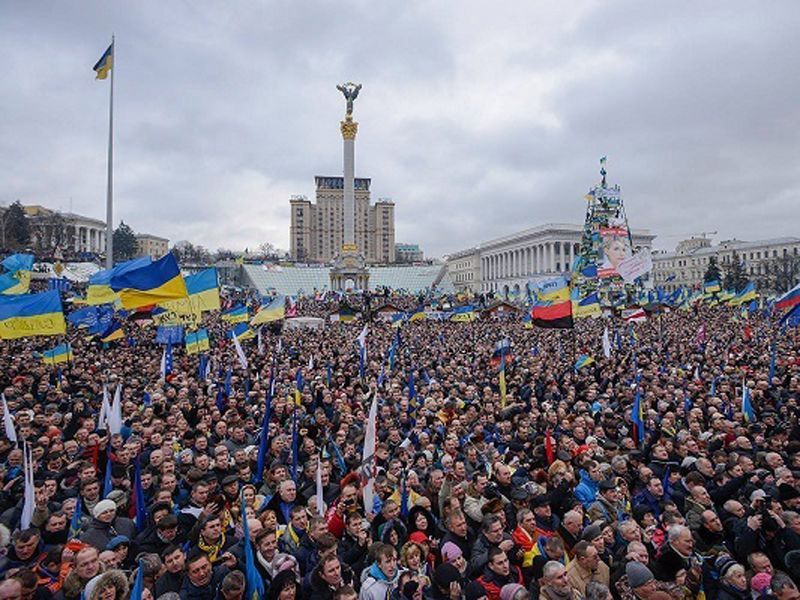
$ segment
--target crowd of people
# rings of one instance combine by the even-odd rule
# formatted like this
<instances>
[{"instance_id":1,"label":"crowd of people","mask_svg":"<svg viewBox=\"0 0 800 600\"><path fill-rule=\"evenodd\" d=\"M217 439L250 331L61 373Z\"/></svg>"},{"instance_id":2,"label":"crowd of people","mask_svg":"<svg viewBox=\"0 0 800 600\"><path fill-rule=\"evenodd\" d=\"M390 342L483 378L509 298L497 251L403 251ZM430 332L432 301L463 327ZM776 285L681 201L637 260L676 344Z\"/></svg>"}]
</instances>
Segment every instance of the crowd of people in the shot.
<instances>
[{"instance_id":1,"label":"crowd of people","mask_svg":"<svg viewBox=\"0 0 800 600\"><path fill-rule=\"evenodd\" d=\"M249 590L244 530L252 542L254 568L269 600L547 600L800 598L800 428L798 424L800 345L796 329L780 330L774 316L757 311L745 316L725 306L655 314L645 323L628 324L618 319L580 319L572 330L527 329L518 315L456 323L415 319L398 329L374 316L382 303L417 308L421 298L375 295L356 323L329 323L321 330L263 327L260 338L242 341L248 368L242 366L218 312L203 315L211 340L207 378L199 368L201 358L174 347L171 374L161 376L163 352L147 319L127 322L125 338L105 345L72 329L73 362L50 367L36 357L54 341L41 338L0 342L0 379L18 442L1 437L0 600L127 600L138 574L147 600L241 600ZM111 394L121 386L122 431L111 435L100 413L104 387ZM34 466L35 507L29 527L21 527L26 485L22 466L26 450ZM297 315L329 316L341 299L299 299ZM147 523L134 523L133 472L140 472ZM377 401L375 453L363 456L372 401ZM495 348L503 341L505 382L503 394ZM744 388L750 390L754 414L745 418L741 400ZM634 403L642 405L642 433L633 424ZM606 327L612 340L610 356L605 358L602 341ZM367 324L364 354L355 340ZM357 311L366 308L358 296L346 300ZM576 370L580 354L595 360Z\"/></svg>"}]
</instances>

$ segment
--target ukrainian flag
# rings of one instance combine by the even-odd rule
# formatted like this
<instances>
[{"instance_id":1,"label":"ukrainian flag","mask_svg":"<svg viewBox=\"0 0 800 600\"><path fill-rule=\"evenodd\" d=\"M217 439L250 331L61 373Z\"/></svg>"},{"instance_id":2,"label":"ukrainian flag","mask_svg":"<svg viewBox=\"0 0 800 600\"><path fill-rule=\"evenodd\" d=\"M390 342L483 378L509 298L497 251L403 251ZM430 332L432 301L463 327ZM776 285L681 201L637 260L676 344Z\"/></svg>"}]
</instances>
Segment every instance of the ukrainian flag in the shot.
<instances>
[{"instance_id":1,"label":"ukrainian flag","mask_svg":"<svg viewBox=\"0 0 800 600\"><path fill-rule=\"evenodd\" d=\"M110 325L100 336L100 342L106 343L117 340L125 338L125 333L120 322L115 320Z\"/></svg>"},{"instance_id":2,"label":"ukrainian flag","mask_svg":"<svg viewBox=\"0 0 800 600\"><path fill-rule=\"evenodd\" d=\"M277 321L285 318L285 300L283 296L279 296L275 298L268 304L261 306L249 324L256 325Z\"/></svg>"},{"instance_id":3,"label":"ukrainian flag","mask_svg":"<svg viewBox=\"0 0 800 600\"><path fill-rule=\"evenodd\" d=\"M704 292L708 294L721 291L721 287L720 283L717 279L712 281L708 281L704 283Z\"/></svg>"},{"instance_id":4,"label":"ukrainian flag","mask_svg":"<svg viewBox=\"0 0 800 600\"><path fill-rule=\"evenodd\" d=\"M562 302L570 300L570 292L568 284L564 277L557 277L546 280L536 282L534 286L537 298L537 304L540 306L545 306L558 304Z\"/></svg>"},{"instance_id":5,"label":"ukrainian flag","mask_svg":"<svg viewBox=\"0 0 800 600\"><path fill-rule=\"evenodd\" d=\"M218 274L217 269L212 267L185 278L188 293L193 305L196 303L201 311L220 310L220 304Z\"/></svg>"},{"instance_id":6,"label":"ukrainian flag","mask_svg":"<svg viewBox=\"0 0 800 600\"><path fill-rule=\"evenodd\" d=\"M71 346L67 343L63 343L50 350L46 351L42 354L42 360L44 364L54 365L66 362L72 362L73 356Z\"/></svg>"},{"instance_id":7,"label":"ukrainian flag","mask_svg":"<svg viewBox=\"0 0 800 600\"><path fill-rule=\"evenodd\" d=\"M118 264L111 269L103 270L99 271L89 278L86 303L93 306L105 304L114 304L120 297L111 289L110 284L111 278L116 275L120 275L128 272L151 264L153 262L149 256L138 258Z\"/></svg>"},{"instance_id":8,"label":"ukrainian flag","mask_svg":"<svg viewBox=\"0 0 800 600\"><path fill-rule=\"evenodd\" d=\"M6 273L0 276L0 294L7 295L14 295L25 294L29 293L31 273L28 269L24 271L18 271L14 273Z\"/></svg>"},{"instance_id":9,"label":"ukrainian flag","mask_svg":"<svg viewBox=\"0 0 800 600\"><path fill-rule=\"evenodd\" d=\"M146 266L120 274L112 274L110 281L111 290L118 291L123 308L129 310L159 303L168 300L185 298L189 295L186 286L175 256L170 252L160 259Z\"/></svg>"},{"instance_id":10,"label":"ukrainian flag","mask_svg":"<svg viewBox=\"0 0 800 600\"><path fill-rule=\"evenodd\" d=\"M252 331L247 323L237 323L232 329L228 331L227 335L228 339L232 339L235 337L240 341L254 338L256 334Z\"/></svg>"},{"instance_id":11,"label":"ukrainian flag","mask_svg":"<svg viewBox=\"0 0 800 600\"><path fill-rule=\"evenodd\" d=\"M247 309L244 305L240 304L222 313L221 319L232 324L246 322L249 320L249 314Z\"/></svg>"},{"instance_id":12,"label":"ukrainian flag","mask_svg":"<svg viewBox=\"0 0 800 600\"><path fill-rule=\"evenodd\" d=\"M753 300L757 299L758 295L755 286L754 282L748 282L746 286L742 289L730 303L732 305L739 305L750 302Z\"/></svg>"},{"instance_id":13,"label":"ukrainian flag","mask_svg":"<svg viewBox=\"0 0 800 600\"><path fill-rule=\"evenodd\" d=\"M208 351L210 347L207 329L200 329L195 332L186 333L185 340L187 354L195 354L201 351Z\"/></svg>"},{"instance_id":14,"label":"ukrainian flag","mask_svg":"<svg viewBox=\"0 0 800 600\"><path fill-rule=\"evenodd\" d=\"M38 335L62 335L66 333L66 325L59 293L55 289L43 293L4 297L0 297L0 339L14 339Z\"/></svg>"},{"instance_id":15,"label":"ukrainian flag","mask_svg":"<svg viewBox=\"0 0 800 600\"><path fill-rule=\"evenodd\" d=\"M96 79L106 79L109 72L113 68L114 45L113 41L108 48L94 66L93 69L96 73Z\"/></svg>"},{"instance_id":16,"label":"ukrainian flag","mask_svg":"<svg viewBox=\"0 0 800 600\"><path fill-rule=\"evenodd\" d=\"M593 358L589 356L585 355L580 355L576 361L574 367L576 372L582 368L590 365L595 362Z\"/></svg>"},{"instance_id":17,"label":"ukrainian flag","mask_svg":"<svg viewBox=\"0 0 800 600\"><path fill-rule=\"evenodd\" d=\"M426 314L423 307L419 307L412 313L410 315L407 320L410 322L426 319Z\"/></svg>"},{"instance_id":18,"label":"ukrainian flag","mask_svg":"<svg viewBox=\"0 0 800 600\"><path fill-rule=\"evenodd\" d=\"M34 263L34 255L30 254L15 254L7 256L2 262L2 265L8 273L13 274L19 271L31 271Z\"/></svg>"},{"instance_id":19,"label":"ukrainian flag","mask_svg":"<svg viewBox=\"0 0 800 600\"><path fill-rule=\"evenodd\" d=\"M467 305L468 306L456 307L450 319L451 322L470 322L476 319L477 315L475 311L473 306Z\"/></svg>"},{"instance_id":20,"label":"ukrainian flag","mask_svg":"<svg viewBox=\"0 0 800 600\"><path fill-rule=\"evenodd\" d=\"M595 291L584 298L576 302L573 299L573 318L601 317L602 315L598 294Z\"/></svg>"}]
</instances>

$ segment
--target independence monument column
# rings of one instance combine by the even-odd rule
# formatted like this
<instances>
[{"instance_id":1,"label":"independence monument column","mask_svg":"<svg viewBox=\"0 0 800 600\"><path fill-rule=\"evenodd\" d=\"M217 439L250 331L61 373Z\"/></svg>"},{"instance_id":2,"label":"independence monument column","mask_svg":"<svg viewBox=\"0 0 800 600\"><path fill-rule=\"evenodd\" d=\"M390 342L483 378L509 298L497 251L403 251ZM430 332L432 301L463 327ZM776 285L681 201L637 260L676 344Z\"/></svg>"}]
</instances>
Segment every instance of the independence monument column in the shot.
<instances>
[{"instance_id":1,"label":"independence monument column","mask_svg":"<svg viewBox=\"0 0 800 600\"><path fill-rule=\"evenodd\" d=\"M344 120L339 123L343 141L343 241L341 251L335 260L331 273L331 288L336 291L345 291L349 288L367 290L369 273L365 265L365 259L359 252L355 238L355 204L354 181L355 140L359 124L354 121L352 115L354 103L362 86L349 82L336 87L344 95L346 102L346 112Z\"/></svg>"}]
</instances>

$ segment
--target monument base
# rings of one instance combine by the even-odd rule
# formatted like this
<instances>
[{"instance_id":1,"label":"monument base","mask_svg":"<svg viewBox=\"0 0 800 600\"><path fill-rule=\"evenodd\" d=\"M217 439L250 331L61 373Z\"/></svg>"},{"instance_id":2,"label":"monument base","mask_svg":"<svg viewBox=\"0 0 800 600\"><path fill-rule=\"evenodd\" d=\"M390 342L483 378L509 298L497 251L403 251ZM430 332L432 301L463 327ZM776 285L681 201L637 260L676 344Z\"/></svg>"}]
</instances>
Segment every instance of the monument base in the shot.
<instances>
[{"instance_id":1,"label":"monument base","mask_svg":"<svg viewBox=\"0 0 800 600\"><path fill-rule=\"evenodd\" d=\"M339 254L334 260L330 273L331 290L335 291L344 292L352 290L365 290L369 289L369 271L366 266L366 262L364 256L359 253L355 245L349 244L344 246Z\"/></svg>"}]
</instances>

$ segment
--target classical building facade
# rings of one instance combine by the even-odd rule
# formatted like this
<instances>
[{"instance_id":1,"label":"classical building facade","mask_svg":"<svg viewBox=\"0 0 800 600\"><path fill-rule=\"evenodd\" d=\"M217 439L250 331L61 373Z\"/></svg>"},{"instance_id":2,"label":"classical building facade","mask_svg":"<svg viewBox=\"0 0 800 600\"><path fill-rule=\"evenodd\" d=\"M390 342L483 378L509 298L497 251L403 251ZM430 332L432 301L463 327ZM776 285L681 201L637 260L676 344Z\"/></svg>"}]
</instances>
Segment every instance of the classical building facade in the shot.
<instances>
[{"instance_id":1,"label":"classical building facade","mask_svg":"<svg viewBox=\"0 0 800 600\"><path fill-rule=\"evenodd\" d=\"M137 250L138 255L143 256L149 256L153 259L156 260L162 257L169 251L169 239L145 233L145 234L136 234Z\"/></svg>"},{"instance_id":2,"label":"classical building facade","mask_svg":"<svg viewBox=\"0 0 800 600\"><path fill-rule=\"evenodd\" d=\"M584 225L572 224L546 224L482 243L472 248L454 253L447 257L448 268L455 287L459 291L486 292L505 292L523 288L528 281L568 272L579 250ZM647 230L633 229L631 233L634 250L650 250L654 236Z\"/></svg>"},{"instance_id":3,"label":"classical building facade","mask_svg":"<svg viewBox=\"0 0 800 600\"><path fill-rule=\"evenodd\" d=\"M290 253L293 260L300 262L328 263L334 259L341 250L344 236L344 177L316 177L315 203L302 196L291 197ZM371 179L367 178L355 178L355 242L358 249L369 263L395 263L395 253L394 201L382 199L371 205L370 196Z\"/></svg>"},{"instance_id":4,"label":"classical building facade","mask_svg":"<svg viewBox=\"0 0 800 600\"><path fill-rule=\"evenodd\" d=\"M50 251L59 248L63 251L71 251L77 253L101 254L105 252L106 244L106 225L105 221L68 212L61 212L52 210L39 205L30 205L22 207L30 223L32 247L40 251Z\"/></svg>"},{"instance_id":5,"label":"classical building facade","mask_svg":"<svg viewBox=\"0 0 800 600\"><path fill-rule=\"evenodd\" d=\"M713 246L711 240L704 237L696 237L681 241L673 252L654 252L653 257L653 266L654 284L672 292L681 286L691 288L699 287L702 283L711 258L714 257L723 275L730 266L736 260L743 264L745 273L750 279L757 283L763 281L768 261L788 257L800 257L800 237L785 237L756 241L727 240Z\"/></svg>"}]
</instances>

